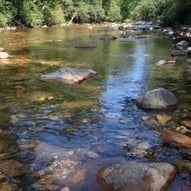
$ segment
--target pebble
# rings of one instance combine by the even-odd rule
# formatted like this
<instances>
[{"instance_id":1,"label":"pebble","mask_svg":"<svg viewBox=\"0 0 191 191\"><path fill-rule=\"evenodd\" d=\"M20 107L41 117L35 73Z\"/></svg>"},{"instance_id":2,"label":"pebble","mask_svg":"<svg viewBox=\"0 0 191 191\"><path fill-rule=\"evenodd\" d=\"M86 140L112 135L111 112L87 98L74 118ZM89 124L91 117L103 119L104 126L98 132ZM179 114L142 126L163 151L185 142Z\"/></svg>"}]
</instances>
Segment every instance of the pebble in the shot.
<instances>
[{"instance_id":1,"label":"pebble","mask_svg":"<svg viewBox=\"0 0 191 191\"><path fill-rule=\"evenodd\" d=\"M164 125L171 121L172 118L170 116L166 115L158 115L156 116L159 123L163 125Z\"/></svg>"}]
</instances>

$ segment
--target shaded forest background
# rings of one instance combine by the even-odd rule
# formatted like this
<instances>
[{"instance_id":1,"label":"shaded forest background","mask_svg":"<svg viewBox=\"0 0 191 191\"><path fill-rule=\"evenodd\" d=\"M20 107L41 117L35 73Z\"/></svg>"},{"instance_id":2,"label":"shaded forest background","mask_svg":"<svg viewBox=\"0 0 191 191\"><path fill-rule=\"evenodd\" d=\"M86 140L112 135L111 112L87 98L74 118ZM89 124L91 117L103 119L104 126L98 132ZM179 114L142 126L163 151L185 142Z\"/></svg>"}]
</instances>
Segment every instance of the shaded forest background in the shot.
<instances>
[{"instance_id":1,"label":"shaded forest background","mask_svg":"<svg viewBox=\"0 0 191 191\"><path fill-rule=\"evenodd\" d=\"M157 21L166 26L180 24L191 24L191 0L0 0L0 27L13 26L26 26L31 27L45 25L52 25L68 23L72 22L77 23L100 23L105 21L112 22L119 22L132 20Z\"/></svg>"}]
</instances>

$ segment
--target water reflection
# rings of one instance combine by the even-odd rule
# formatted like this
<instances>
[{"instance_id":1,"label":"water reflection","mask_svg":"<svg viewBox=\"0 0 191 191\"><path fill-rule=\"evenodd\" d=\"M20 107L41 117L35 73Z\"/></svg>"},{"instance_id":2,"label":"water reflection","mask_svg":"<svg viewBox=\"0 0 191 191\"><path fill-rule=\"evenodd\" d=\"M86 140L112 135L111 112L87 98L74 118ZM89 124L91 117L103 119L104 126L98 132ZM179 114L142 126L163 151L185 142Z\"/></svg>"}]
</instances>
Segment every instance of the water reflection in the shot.
<instances>
[{"instance_id":1,"label":"water reflection","mask_svg":"<svg viewBox=\"0 0 191 191\"><path fill-rule=\"evenodd\" d=\"M153 62L162 56L166 56L170 46L167 39L153 38L124 41L117 40L110 42L100 41L98 37L105 31L101 28L90 29L78 26L62 28L30 29L23 31L2 32L0 41L14 56L6 62L0 61L0 74L1 100L0 113L1 119L0 124L1 139L5 149L1 149L4 154L0 156L0 160L16 159L28 167L27 177L18 177L15 181L20 190L56 190L68 183L80 191L80 185L88 190L88 185L94 184L96 191L100 189L95 182L96 169L112 162L128 160L149 160L148 157L137 158L129 154L128 150L124 149L124 145L140 144L146 141L149 145L150 151L160 150L151 160L165 159L165 151L161 151L162 147L158 132L148 128L141 118L148 113L136 107L135 99L149 89L160 85L164 85L171 89L175 87L166 80L169 72L175 80L175 84L177 84L176 72L165 71L153 68ZM78 86L65 86L53 81L39 81L39 75L54 71L63 66L86 68L93 69L99 73L94 79L84 82ZM73 47L79 42L95 42L98 47L93 50L78 50ZM181 80L178 90L183 90L182 83L187 83ZM171 153L169 160L175 156ZM183 70L178 70L182 76ZM79 173L75 174L77 168ZM184 91L188 93L189 89Z\"/></svg>"}]
</instances>

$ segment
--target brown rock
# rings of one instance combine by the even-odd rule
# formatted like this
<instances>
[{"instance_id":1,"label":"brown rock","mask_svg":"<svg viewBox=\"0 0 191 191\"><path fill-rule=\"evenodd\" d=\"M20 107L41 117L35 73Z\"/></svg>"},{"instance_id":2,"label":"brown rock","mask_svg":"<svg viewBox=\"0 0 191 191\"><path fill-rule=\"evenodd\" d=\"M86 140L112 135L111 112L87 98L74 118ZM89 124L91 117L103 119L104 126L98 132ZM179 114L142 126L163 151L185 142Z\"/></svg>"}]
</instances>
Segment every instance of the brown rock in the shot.
<instances>
[{"instance_id":1,"label":"brown rock","mask_svg":"<svg viewBox=\"0 0 191 191\"><path fill-rule=\"evenodd\" d=\"M157 115L157 119L160 124L164 125L168 123L170 121L171 121L172 118L170 116L164 115Z\"/></svg>"},{"instance_id":2,"label":"brown rock","mask_svg":"<svg viewBox=\"0 0 191 191\"><path fill-rule=\"evenodd\" d=\"M0 164L0 172L2 172L2 173L12 177L17 177L22 175L26 172L25 171L24 165L23 165L17 161L13 160L8 160L10 161L6 161Z\"/></svg>"},{"instance_id":3,"label":"brown rock","mask_svg":"<svg viewBox=\"0 0 191 191\"><path fill-rule=\"evenodd\" d=\"M191 120L187 119L182 120L180 121L181 125L188 127L186 128L191 128Z\"/></svg>"},{"instance_id":4,"label":"brown rock","mask_svg":"<svg viewBox=\"0 0 191 191\"><path fill-rule=\"evenodd\" d=\"M163 130L162 135L161 133L161 138L163 142L168 143L174 143L178 145L186 147L191 148L191 138L185 135L169 130Z\"/></svg>"}]
</instances>

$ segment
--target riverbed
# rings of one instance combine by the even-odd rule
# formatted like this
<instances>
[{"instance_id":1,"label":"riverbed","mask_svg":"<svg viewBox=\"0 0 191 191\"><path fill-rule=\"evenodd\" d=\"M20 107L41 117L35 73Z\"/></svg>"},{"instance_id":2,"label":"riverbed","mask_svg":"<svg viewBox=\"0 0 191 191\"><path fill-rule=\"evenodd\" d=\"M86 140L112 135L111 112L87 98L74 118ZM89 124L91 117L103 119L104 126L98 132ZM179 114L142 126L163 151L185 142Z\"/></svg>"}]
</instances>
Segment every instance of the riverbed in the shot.
<instances>
[{"instance_id":1,"label":"riverbed","mask_svg":"<svg viewBox=\"0 0 191 191\"><path fill-rule=\"evenodd\" d=\"M144 121L148 115L154 117L158 114L175 115L176 113L187 112L191 111L191 77L186 68L190 65L184 60L179 60L177 64L158 68L155 64L158 60L169 59L171 50L174 49L174 41L160 33L145 34L144 38L122 38L117 30L97 25L92 27L75 25L74 26L13 30L5 30L0 33L0 44L12 57L5 60L0 60L0 142L0 166L10 160L23 165L24 170L18 175L8 174L6 170L1 179L0 190L5 190L3 186L9 187L13 190L32 191L58 190L65 186L81 191L95 191L102 190L96 182L96 173L100 168L109 164L125 161L165 161L177 165L182 158L179 148L163 144L160 137L160 132L158 128L153 128ZM178 102L177 109L168 111L159 111L143 110L136 106L135 99L148 91L160 87L164 87L176 95ZM93 78L85 81L78 85L64 85L52 80L42 81L39 77L43 74L52 72L62 67L85 68L95 70L98 74ZM77 43L95 43L97 48L83 49L74 48ZM176 178L182 186L185 182L190 186L189 176L183 177L181 175ZM100 40L100 35L115 35L117 40L107 41ZM138 144L142 146L142 153L132 149Z\"/></svg>"}]
</instances>

